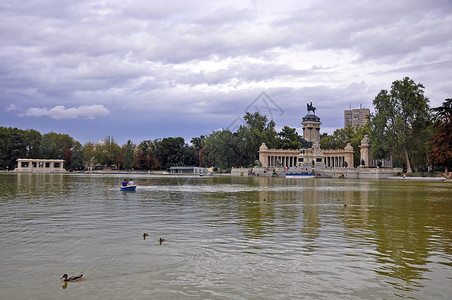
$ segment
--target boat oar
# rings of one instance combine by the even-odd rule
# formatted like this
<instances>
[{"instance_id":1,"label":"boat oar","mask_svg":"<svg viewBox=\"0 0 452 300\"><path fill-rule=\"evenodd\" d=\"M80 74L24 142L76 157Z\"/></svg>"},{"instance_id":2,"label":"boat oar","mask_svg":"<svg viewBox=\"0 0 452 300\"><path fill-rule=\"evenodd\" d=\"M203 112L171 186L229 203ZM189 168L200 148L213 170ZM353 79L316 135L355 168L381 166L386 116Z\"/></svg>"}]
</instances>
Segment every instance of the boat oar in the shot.
<instances>
[{"instance_id":1,"label":"boat oar","mask_svg":"<svg viewBox=\"0 0 452 300\"><path fill-rule=\"evenodd\" d=\"M107 185L107 187L121 187L121 185Z\"/></svg>"},{"instance_id":2,"label":"boat oar","mask_svg":"<svg viewBox=\"0 0 452 300\"><path fill-rule=\"evenodd\" d=\"M134 184L136 185L148 183L151 181L146 181L144 182Z\"/></svg>"}]
</instances>

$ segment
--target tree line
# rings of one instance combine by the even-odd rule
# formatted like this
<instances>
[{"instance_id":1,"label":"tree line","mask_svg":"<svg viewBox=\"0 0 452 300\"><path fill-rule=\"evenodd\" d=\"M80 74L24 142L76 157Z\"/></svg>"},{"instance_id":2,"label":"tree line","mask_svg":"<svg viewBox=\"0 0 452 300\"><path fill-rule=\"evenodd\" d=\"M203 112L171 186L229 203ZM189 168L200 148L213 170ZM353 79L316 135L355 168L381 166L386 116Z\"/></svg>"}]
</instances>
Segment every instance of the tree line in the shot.
<instances>
[{"instance_id":1,"label":"tree line","mask_svg":"<svg viewBox=\"0 0 452 300\"><path fill-rule=\"evenodd\" d=\"M214 131L210 134L192 138L189 145L182 137L168 137L161 139L145 140L136 145L130 140L122 146L118 145L111 136L107 136L101 143L88 142L83 145L68 135L52 132L44 134L32 129L24 130L16 128L0 127L0 169L7 170L13 170L17 165L17 158L30 158L63 159L65 168L74 171L83 170L91 164L105 168L125 170L166 170L173 166L185 165L190 166L215 167L225 170L238 166L248 167L258 165L258 149L264 141L270 148L298 149L303 139L295 130L297 129L286 126L278 134L275 129L275 122L258 113L245 113L244 122L235 133L226 129Z\"/></svg>"},{"instance_id":2,"label":"tree line","mask_svg":"<svg viewBox=\"0 0 452 300\"><path fill-rule=\"evenodd\" d=\"M118 145L110 135L101 143L87 143L83 145L68 135L52 132L44 134L32 129L24 130L13 128L0 127L0 169L11 170L16 167L18 158L42 158L63 159L65 168L74 171L84 170L90 164L123 170L165 170L178 165L212 167L227 171L232 167L248 167L259 166L258 151L261 144L265 143L269 148L286 149L300 149L308 144L297 132L295 128L284 126L279 133L275 128L275 122L260 114L247 112L243 118L243 124L234 132L227 129L212 131L209 135L193 137L188 144L182 137L168 137L161 139L145 140L136 145L130 140L122 146ZM396 165L405 167L408 172L412 170L426 170L434 165L442 167L447 171L452 165L452 99L446 99L440 107L430 109L428 98L424 96L424 88L422 84L418 84L407 77L402 80L394 81L390 91L381 90L373 100L374 112L370 115L368 124L363 127L348 127L334 131L331 135L321 134L320 145L322 149L342 149L349 141L355 150L354 164L359 166L360 156L359 145L365 134L370 136L372 145L371 149L373 158L380 159L391 157Z\"/></svg>"}]
</instances>

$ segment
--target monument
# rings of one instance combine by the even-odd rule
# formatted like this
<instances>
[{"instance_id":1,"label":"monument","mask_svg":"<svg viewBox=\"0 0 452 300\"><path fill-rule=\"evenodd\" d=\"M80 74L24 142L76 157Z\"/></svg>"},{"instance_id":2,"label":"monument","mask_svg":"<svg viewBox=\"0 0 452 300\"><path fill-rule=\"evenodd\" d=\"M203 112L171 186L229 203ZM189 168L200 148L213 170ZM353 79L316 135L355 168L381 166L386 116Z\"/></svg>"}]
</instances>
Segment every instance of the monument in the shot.
<instances>
[{"instance_id":1,"label":"monument","mask_svg":"<svg viewBox=\"0 0 452 300\"><path fill-rule=\"evenodd\" d=\"M307 104L307 113L302 119L302 126L304 142L300 144L300 149L269 149L263 142L259 149L259 161L263 167L256 167L251 170L244 168L232 168L231 174L237 176L264 176L283 177L287 174L305 173L314 174L318 177L337 178L370 178L374 179L392 177L396 171L389 162L387 166L378 161L372 160L370 153L371 143L367 135L362 139L360 147L360 166L355 168L354 163L354 150L349 142L343 149L336 149L322 150L320 146L320 127L321 123L320 119L316 114L316 109L311 102Z\"/></svg>"},{"instance_id":2,"label":"monument","mask_svg":"<svg viewBox=\"0 0 452 300\"><path fill-rule=\"evenodd\" d=\"M324 156L320 148L320 125L322 124L319 117L315 115L316 107L312 106L312 102L307 104L307 115L302 118L302 123L303 137L306 142L306 145L300 149L300 153L298 157L298 166L307 167L316 167L314 166L323 167L324 165Z\"/></svg>"},{"instance_id":3,"label":"monument","mask_svg":"<svg viewBox=\"0 0 452 300\"><path fill-rule=\"evenodd\" d=\"M270 149L263 143L259 149L259 160L264 168L270 168L278 167L287 168L292 168L296 167L303 168L304 171L312 172L312 168L320 169L324 167L353 167L353 159L354 151L349 143L344 149L330 150L322 150L320 147L320 125L322 124L319 117L315 114L316 110L312 103L307 103L307 114L302 119L302 126L304 142L300 145L300 148L295 150L291 149Z\"/></svg>"}]
</instances>

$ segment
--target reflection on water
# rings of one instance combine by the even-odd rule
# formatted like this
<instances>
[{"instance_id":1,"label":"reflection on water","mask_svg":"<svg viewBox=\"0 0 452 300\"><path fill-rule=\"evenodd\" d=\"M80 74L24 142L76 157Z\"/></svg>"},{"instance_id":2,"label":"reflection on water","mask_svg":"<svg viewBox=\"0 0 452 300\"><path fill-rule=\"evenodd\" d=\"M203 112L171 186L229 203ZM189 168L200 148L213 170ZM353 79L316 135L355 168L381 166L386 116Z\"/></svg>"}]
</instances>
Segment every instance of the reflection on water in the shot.
<instances>
[{"instance_id":1,"label":"reflection on water","mask_svg":"<svg viewBox=\"0 0 452 300\"><path fill-rule=\"evenodd\" d=\"M121 192L118 187L121 175L52 174L4 174L0 175L0 183L3 188L0 192L0 299L96 298L101 299L146 298L169 299L193 297L203 299L367 298L447 298L452 291L450 284L452 277L452 226L451 183L310 179L252 178L234 177L134 176L135 183L151 181L138 187L136 192ZM86 280L76 283L63 283L58 280L62 273L75 274L84 273Z\"/></svg>"}]
</instances>

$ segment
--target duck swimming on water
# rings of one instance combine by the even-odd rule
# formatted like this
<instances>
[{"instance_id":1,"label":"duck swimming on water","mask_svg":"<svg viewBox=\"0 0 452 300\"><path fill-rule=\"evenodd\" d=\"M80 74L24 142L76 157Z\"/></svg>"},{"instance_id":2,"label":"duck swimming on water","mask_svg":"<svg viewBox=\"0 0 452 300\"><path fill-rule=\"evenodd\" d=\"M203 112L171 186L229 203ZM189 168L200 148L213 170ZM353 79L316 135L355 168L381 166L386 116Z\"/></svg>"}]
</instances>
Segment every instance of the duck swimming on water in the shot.
<instances>
[{"instance_id":1,"label":"duck swimming on water","mask_svg":"<svg viewBox=\"0 0 452 300\"><path fill-rule=\"evenodd\" d=\"M65 274L60 278L64 280L62 281L70 282L82 280L84 276L84 274L79 275L70 277L69 278L67 274Z\"/></svg>"}]
</instances>

